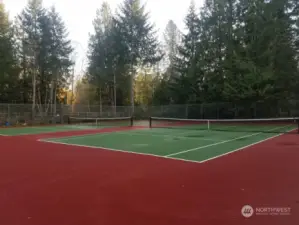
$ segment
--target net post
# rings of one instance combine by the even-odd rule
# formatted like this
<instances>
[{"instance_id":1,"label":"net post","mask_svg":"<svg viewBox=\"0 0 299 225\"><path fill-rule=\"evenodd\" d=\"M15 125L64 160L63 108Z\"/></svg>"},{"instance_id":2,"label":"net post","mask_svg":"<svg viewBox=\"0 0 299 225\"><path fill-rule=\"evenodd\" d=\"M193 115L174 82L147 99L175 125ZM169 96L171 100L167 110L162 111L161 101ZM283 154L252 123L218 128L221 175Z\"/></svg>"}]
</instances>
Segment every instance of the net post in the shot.
<instances>
[{"instance_id":1,"label":"net post","mask_svg":"<svg viewBox=\"0 0 299 225\"><path fill-rule=\"evenodd\" d=\"M98 119L100 118L96 118L96 127L98 127Z\"/></svg>"},{"instance_id":2,"label":"net post","mask_svg":"<svg viewBox=\"0 0 299 225\"><path fill-rule=\"evenodd\" d=\"M297 123L297 132L299 135L299 118L296 119Z\"/></svg>"},{"instance_id":3,"label":"net post","mask_svg":"<svg viewBox=\"0 0 299 225\"><path fill-rule=\"evenodd\" d=\"M209 131L210 129L210 120L207 121L208 129Z\"/></svg>"},{"instance_id":4,"label":"net post","mask_svg":"<svg viewBox=\"0 0 299 225\"><path fill-rule=\"evenodd\" d=\"M152 117L149 117L149 127L152 128Z\"/></svg>"}]
</instances>

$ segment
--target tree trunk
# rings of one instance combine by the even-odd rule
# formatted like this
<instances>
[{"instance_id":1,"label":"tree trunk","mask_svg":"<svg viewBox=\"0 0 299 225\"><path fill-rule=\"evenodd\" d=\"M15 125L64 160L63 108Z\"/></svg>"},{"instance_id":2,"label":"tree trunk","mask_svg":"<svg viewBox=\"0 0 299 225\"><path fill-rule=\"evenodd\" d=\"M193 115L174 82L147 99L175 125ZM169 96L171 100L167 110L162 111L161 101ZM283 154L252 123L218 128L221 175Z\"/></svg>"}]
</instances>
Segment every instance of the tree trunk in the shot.
<instances>
[{"instance_id":1,"label":"tree trunk","mask_svg":"<svg viewBox=\"0 0 299 225\"><path fill-rule=\"evenodd\" d=\"M53 112L54 116L56 116L57 110L57 81L55 82L54 95L53 93L54 97L53 95L54 101Z\"/></svg>"},{"instance_id":2,"label":"tree trunk","mask_svg":"<svg viewBox=\"0 0 299 225\"><path fill-rule=\"evenodd\" d=\"M51 98L54 98L53 113L54 116L56 116L57 110L57 84L58 80L57 82L58 78L57 79L58 75L58 71L55 71L55 79L53 83L54 90L53 91L53 97ZM52 105L52 102L51 103Z\"/></svg>"},{"instance_id":3,"label":"tree trunk","mask_svg":"<svg viewBox=\"0 0 299 225\"><path fill-rule=\"evenodd\" d=\"M131 78L130 76L131 82L131 116L135 115L134 114L134 75L133 66L131 63Z\"/></svg>"},{"instance_id":4,"label":"tree trunk","mask_svg":"<svg viewBox=\"0 0 299 225\"><path fill-rule=\"evenodd\" d=\"M51 84L50 93L50 98L49 102L50 106L50 113L54 114L52 113L54 113L53 104L53 97L54 87L54 83L52 80Z\"/></svg>"},{"instance_id":5,"label":"tree trunk","mask_svg":"<svg viewBox=\"0 0 299 225\"><path fill-rule=\"evenodd\" d=\"M39 113L43 120L44 115L43 112L43 107L41 99L41 92L39 87L37 94L38 94L37 98L38 96L38 100L37 105L39 109Z\"/></svg>"},{"instance_id":6,"label":"tree trunk","mask_svg":"<svg viewBox=\"0 0 299 225\"><path fill-rule=\"evenodd\" d=\"M48 99L48 93L49 95L48 90L48 89L46 86L44 92L45 90L45 93L44 102L39 103L41 104L41 108L45 107L43 108L45 109L43 109L45 113L46 116L49 110L50 104L52 104L52 101L51 103L49 98L49 102ZM51 85L50 93L50 97L51 97L52 93L52 87Z\"/></svg>"},{"instance_id":7,"label":"tree trunk","mask_svg":"<svg viewBox=\"0 0 299 225\"><path fill-rule=\"evenodd\" d=\"M72 85L71 83L72 87L72 91L71 104L73 107L74 97L74 79L75 73L74 75L75 71L75 67L73 68L72 81Z\"/></svg>"},{"instance_id":8,"label":"tree trunk","mask_svg":"<svg viewBox=\"0 0 299 225\"><path fill-rule=\"evenodd\" d=\"M102 117L102 91L101 86L99 91L100 91L99 95L100 94L99 98L100 96L100 117Z\"/></svg>"},{"instance_id":9,"label":"tree trunk","mask_svg":"<svg viewBox=\"0 0 299 225\"><path fill-rule=\"evenodd\" d=\"M115 70L114 73L114 88L113 86L114 92L114 115L116 118L116 104L117 106L116 99L116 79Z\"/></svg>"},{"instance_id":10,"label":"tree trunk","mask_svg":"<svg viewBox=\"0 0 299 225\"><path fill-rule=\"evenodd\" d=\"M36 118L35 117L35 113L36 97L36 76L35 67L34 70L32 78L32 89L33 87L32 93L33 91L32 96L32 119Z\"/></svg>"}]
</instances>

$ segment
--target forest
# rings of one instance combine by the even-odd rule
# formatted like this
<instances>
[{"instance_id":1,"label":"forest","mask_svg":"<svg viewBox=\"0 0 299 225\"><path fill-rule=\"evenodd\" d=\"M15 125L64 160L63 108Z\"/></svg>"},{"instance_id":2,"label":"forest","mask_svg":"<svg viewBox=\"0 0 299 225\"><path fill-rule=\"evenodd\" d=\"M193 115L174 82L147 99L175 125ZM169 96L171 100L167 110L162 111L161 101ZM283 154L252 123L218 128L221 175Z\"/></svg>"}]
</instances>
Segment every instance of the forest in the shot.
<instances>
[{"instance_id":1,"label":"forest","mask_svg":"<svg viewBox=\"0 0 299 225\"><path fill-rule=\"evenodd\" d=\"M50 110L52 104L66 103L65 92L73 86L71 104L112 105L110 106L197 104L220 102L286 102L299 99L299 1L295 0L205 0L202 7L198 7L195 1L191 1L184 20L185 30L180 30L171 18L163 32L163 40L160 39L156 27L150 21L150 13L140 0L124 0L114 14L107 1L97 10L93 22L93 30L88 42L88 63L81 80L74 81L74 49L68 36L68 30L63 19L55 7L44 8L42 0L29 0L27 5L12 21L9 17L4 4L0 4L0 103L26 103L45 111Z\"/></svg>"}]
</instances>

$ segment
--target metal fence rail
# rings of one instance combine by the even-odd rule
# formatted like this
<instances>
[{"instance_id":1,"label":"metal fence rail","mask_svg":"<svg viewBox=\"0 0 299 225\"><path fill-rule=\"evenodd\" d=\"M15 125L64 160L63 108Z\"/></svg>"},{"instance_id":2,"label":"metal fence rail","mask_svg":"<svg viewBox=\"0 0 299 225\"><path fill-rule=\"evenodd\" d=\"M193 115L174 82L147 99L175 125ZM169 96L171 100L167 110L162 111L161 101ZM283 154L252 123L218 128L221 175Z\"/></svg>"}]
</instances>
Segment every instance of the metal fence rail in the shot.
<instances>
[{"instance_id":1,"label":"metal fence rail","mask_svg":"<svg viewBox=\"0 0 299 225\"><path fill-rule=\"evenodd\" d=\"M130 106L119 106L83 105L78 104L72 105L47 105L36 107L33 112L31 104L0 104L0 126L7 122L13 124L26 122L30 121L32 123L52 123L54 117L56 121L62 122L64 116L89 117L100 117L104 118L115 117L124 117L133 116L137 119L146 119L151 116L158 117L188 118L195 119L223 119L238 118L242 119L255 118L297 117L299 117L299 100L289 100L285 101L269 101L247 102L223 102L215 103L195 104L173 105L149 106L135 106L134 113Z\"/></svg>"}]
</instances>

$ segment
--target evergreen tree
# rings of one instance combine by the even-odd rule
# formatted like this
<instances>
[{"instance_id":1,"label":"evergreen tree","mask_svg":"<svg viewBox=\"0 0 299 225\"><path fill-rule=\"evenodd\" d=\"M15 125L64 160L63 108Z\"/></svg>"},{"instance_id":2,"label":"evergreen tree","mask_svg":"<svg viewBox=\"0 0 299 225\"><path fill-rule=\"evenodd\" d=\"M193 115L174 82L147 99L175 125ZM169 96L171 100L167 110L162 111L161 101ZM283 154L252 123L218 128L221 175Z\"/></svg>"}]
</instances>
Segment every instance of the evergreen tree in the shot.
<instances>
[{"instance_id":1,"label":"evergreen tree","mask_svg":"<svg viewBox=\"0 0 299 225\"><path fill-rule=\"evenodd\" d=\"M299 2L295 0L206 0L198 15L192 1L185 19L186 33L181 35L173 21L169 21L164 34L165 52L167 63L164 74L153 72L150 81L144 79L149 76L134 76L143 68L153 69L160 61L163 55L153 26L149 21L149 14L139 0L125 0L114 16L108 4L104 3L97 13L94 23L94 34L90 36L88 57L89 61L87 77L95 94L90 95L102 104L117 105L134 104L134 100L148 104L197 103L228 101L250 107L257 101L267 101L272 103L267 107L276 109L280 102L289 103L288 99L297 98L299 94ZM55 103L60 90L68 85L71 64L70 55L72 51L66 28L61 17L54 7L47 9L43 8L41 0L29 0L27 5L17 18L16 23L12 26L2 3L0 9L0 88L5 91L0 93L0 100L5 102L18 101L33 103L33 113L38 108L40 112L48 111L49 103ZM139 81L135 89L134 87L135 80ZM134 90L138 92L135 99ZM45 103L45 108L41 107Z\"/></svg>"},{"instance_id":2,"label":"evergreen tree","mask_svg":"<svg viewBox=\"0 0 299 225\"><path fill-rule=\"evenodd\" d=\"M292 8L289 0L272 0L272 2L268 3L266 10L270 11L272 12L267 15L271 15L271 21L272 25L275 29L276 34L272 39L270 43L271 49L270 63L273 74L274 84L275 88L274 90L276 94L275 99L287 99L291 97L295 89L298 77L298 62L296 59L296 47L294 44L294 37L293 35L294 23L291 12L292 12Z\"/></svg>"},{"instance_id":3,"label":"evergreen tree","mask_svg":"<svg viewBox=\"0 0 299 225\"><path fill-rule=\"evenodd\" d=\"M32 99L32 111L33 117L35 114L35 110L37 99L37 81L40 70L40 66L38 65L38 61L40 57L41 52L42 30L42 24L44 20L46 12L42 5L42 0L29 0L29 1L26 7L21 13L18 17L22 34L21 40L22 44L21 54L23 61L22 63L24 75L22 76L32 78L32 89L30 98Z\"/></svg>"},{"instance_id":4,"label":"evergreen tree","mask_svg":"<svg viewBox=\"0 0 299 225\"><path fill-rule=\"evenodd\" d=\"M28 78L32 80L32 92L25 91L32 94L28 97L32 100L33 105L32 108L34 114L36 104L40 113L49 110L49 104L56 103L57 95L57 90L61 90L63 86L67 85L66 81L68 77L70 67L72 63L69 58L72 50L65 26L60 16L53 6L49 12L44 8L43 8L41 0L29 0L28 4L18 17L18 23L19 54L23 71L23 78L25 82Z\"/></svg>"},{"instance_id":5,"label":"evergreen tree","mask_svg":"<svg viewBox=\"0 0 299 225\"><path fill-rule=\"evenodd\" d=\"M70 58L73 51L71 44L71 42L68 37L68 33L64 23L61 17L54 7L51 7L47 13L47 17L49 20L49 45L47 45L48 53L47 51L48 56L47 63L47 68L49 75L48 86L50 83L50 102L56 105L56 101L60 93L59 92L68 85L71 71L69 70L73 63ZM55 110L56 106L52 108Z\"/></svg>"},{"instance_id":6,"label":"evergreen tree","mask_svg":"<svg viewBox=\"0 0 299 225\"><path fill-rule=\"evenodd\" d=\"M0 91L0 102L6 102L19 101L20 97L16 91L18 87L19 83L19 69L17 66L16 54L15 53L13 35L13 29L10 21L9 20L8 15L5 11L4 4L0 2Z\"/></svg>"},{"instance_id":7,"label":"evergreen tree","mask_svg":"<svg viewBox=\"0 0 299 225\"><path fill-rule=\"evenodd\" d=\"M200 27L199 18L196 12L196 6L193 0L190 5L188 13L185 20L185 24L187 32L182 38L182 42L178 49L178 55L174 60L174 66L178 76L174 76L170 81L171 82L170 87L172 91L175 102L180 103L188 103L196 100L195 95L198 89L198 79L201 75L201 71L197 66L198 57L199 53L198 48L200 33Z\"/></svg>"},{"instance_id":8,"label":"evergreen tree","mask_svg":"<svg viewBox=\"0 0 299 225\"><path fill-rule=\"evenodd\" d=\"M166 56L168 71L168 72L170 75L174 73L174 61L177 56L178 52L178 46L180 45L181 33L178 29L176 24L175 24L173 20L169 20L167 24L166 28L164 32L164 39Z\"/></svg>"},{"instance_id":9,"label":"evergreen tree","mask_svg":"<svg viewBox=\"0 0 299 225\"><path fill-rule=\"evenodd\" d=\"M197 45L199 41L200 29L199 22L199 18L196 12L196 7L194 1L191 1L191 2L188 13L185 20L185 25L187 30L187 34L183 35L182 42L178 49L179 56L176 59L176 68L178 72L182 75L187 75L190 68L195 65L195 61L197 50Z\"/></svg>"},{"instance_id":10,"label":"evergreen tree","mask_svg":"<svg viewBox=\"0 0 299 225\"><path fill-rule=\"evenodd\" d=\"M114 103L116 96L116 70L118 67L118 62L120 52L117 50L121 49L118 47L122 43L117 41L118 35L108 3L104 2L101 7L96 13L96 17L93 22L94 30L94 34L90 36L89 45L89 64L88 69L90 82L96 83L99 90L100 99L104 101L105 104L110 104L114 105Z\"/></svg>"},{"instance_id":11,"label":"evergreen tree","mask_svg":"<svg viewBox=\"0 0 299 225\"><path fill-rule=\"evenodd\" d=\"M223 101L223 93L225 73L224 66L224 62L227 53L228 35L232 35L227 32L228 28L227 21L225 10L227 1L219 0L206 0L204 6L201 10L201 33L200 38L201 42L200 45L201 49L200 52L204 53L200 60L201 68L204 73L204 77L202 81L201 87L203 92L202 97L203 101L208 102Z\"/></svg>"},{"instance_id":12,"label":"evergreen tree","mask_svg":"<svg viewBox=\"0 0 299 225\"><path fill-rule=\"evenodd\" d=\"M292 90L293 84L295 83L297 71L295 58L296 54L293 42L292 31L293 26L287 11L287 1L272 1L267 3L259 1L250 1L244 5L243 13L241 16L240 24L244 24L244 26L239 26L236 31L237 34L242 34L239 38L239 47L234 46L235 56L235 62L230 62L231 68L226 80L226 94L229 93L229 99L239 100L240 99L254 101L260 100L286 98L291 96L288 90Z\"/></svg>"},{"instance_id":13,"label":"evergreen tree","mask_svg":"<svg viewBox=\"0 0 299 225\"><path fill-rule=\"evenodd\" d=\"M150 64L153 65L158 61L161 60L161 56L158 51L159 45L154 30L154 26L149 23L149 14L145 10L145 6L140 4L140 0L125 0L123 4L120 8L120 12L116 15L115 19L117 27L120 29L120 36L125 47L125 56L128 60L128 64L130 68L131 78L131 95L130 97L132 106L134 106L134 76L136 72L137 67Z\"/></svg>"}]
</instances>

